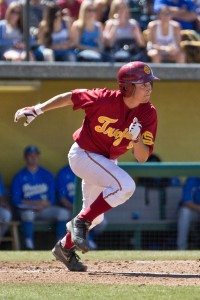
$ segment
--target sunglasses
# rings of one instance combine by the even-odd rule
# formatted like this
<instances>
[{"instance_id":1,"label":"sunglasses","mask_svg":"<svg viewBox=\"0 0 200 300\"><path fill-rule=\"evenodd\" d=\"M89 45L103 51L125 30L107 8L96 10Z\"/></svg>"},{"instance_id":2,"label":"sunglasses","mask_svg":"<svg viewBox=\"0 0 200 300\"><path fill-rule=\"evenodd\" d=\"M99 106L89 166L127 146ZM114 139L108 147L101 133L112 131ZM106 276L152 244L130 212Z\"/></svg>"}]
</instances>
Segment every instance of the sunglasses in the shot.
<instances>
[{"instance_id":1,"label":"sunglasses","mask_svg":"<svg viewBox=\"0 0 200 300\"><path fill-rule=\"evenodd\" d=\"M88 12L95 12L97 10L93 8L89 8L85 10Z\"/></svg>"},{"instance_id":2,"label":"sunglasses","mask_svg":"<svg viewBox=\"0 0 200 300\"><path fill-rule=\"evenodd\" d=\"M21 12L17 10L11 10L11 13L14 14L20 14Z\"/></svg>"},{"instance_id":3,"label":"sunglasses","mask_svg":"<svg viewBox=\"0 0 200 300\"><path fill-rule=\"evenodd\" d=\"M172 14L169 12L160 12L161 15L168 16Z\"/></svg>"}]
</instances>

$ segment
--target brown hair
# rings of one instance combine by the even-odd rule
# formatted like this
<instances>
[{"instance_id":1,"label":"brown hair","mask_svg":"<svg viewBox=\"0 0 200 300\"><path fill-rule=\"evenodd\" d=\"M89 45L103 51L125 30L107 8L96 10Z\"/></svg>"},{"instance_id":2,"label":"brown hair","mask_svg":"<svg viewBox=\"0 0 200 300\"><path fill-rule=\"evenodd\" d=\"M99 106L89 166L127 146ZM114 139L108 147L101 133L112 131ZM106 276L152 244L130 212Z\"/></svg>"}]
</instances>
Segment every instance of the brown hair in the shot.
<instances>
[{"instance_id":1,"label":"brown hair","mask_svg":"<svg viewBox=\"0 0 200 300\"><path fill-rule=\"evenodd\" d=\"M21 4L18 2L14 1L10 3L6 11L5 18L9 24L10 22L10 18L11 20L12 13L15 9L20 11L19 18L16 25L17 25L17 28L20 29L21 32L23 32L23 8Z\"/></svg>"}]
</instances>

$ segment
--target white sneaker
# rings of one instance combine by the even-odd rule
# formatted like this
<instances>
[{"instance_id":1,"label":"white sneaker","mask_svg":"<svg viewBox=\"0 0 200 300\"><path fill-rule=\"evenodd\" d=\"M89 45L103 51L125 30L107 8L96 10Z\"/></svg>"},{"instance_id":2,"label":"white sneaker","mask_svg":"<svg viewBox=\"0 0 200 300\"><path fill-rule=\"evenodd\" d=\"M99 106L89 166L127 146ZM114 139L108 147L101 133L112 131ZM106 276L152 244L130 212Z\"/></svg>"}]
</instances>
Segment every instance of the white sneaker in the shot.
<instances>
[{"instance_id":1,"label":"white sneaker","mask_svg":"<svg viewBox=\"0 0 200 300\"><path fill-rule=\"evenodd\" d=\"M25 246L27 250L34 250L34 245L32 240L28 238L26 239L25 240Z\"/></svg>"}]
</instances>

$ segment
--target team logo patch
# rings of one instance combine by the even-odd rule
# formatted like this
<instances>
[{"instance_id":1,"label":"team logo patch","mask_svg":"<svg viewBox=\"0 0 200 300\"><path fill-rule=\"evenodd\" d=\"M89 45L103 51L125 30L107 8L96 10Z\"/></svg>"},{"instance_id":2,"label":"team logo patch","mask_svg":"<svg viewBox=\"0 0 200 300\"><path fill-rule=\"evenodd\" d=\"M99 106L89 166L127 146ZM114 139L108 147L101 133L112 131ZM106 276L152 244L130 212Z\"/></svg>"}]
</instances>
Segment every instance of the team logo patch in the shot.
<instances>
[{"instance_id":1,"label":"team logo patch","mask_svg":"<svg viewBox=\"0 0 200 300\"><path fill-rule=\"evenodd\" d=\"M148 66L144 66L144 71L146 74L150 74L150 72L151 72L149 67Z\"/></svg>"}]
</instances>

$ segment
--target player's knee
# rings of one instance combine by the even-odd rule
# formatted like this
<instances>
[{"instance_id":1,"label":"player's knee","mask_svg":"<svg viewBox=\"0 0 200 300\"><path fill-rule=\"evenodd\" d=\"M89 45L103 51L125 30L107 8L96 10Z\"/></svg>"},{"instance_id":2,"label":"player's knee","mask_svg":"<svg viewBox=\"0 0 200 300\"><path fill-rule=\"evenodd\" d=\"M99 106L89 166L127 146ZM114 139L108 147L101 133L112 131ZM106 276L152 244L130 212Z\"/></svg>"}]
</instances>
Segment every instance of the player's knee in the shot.
<instances>
[{"instance_id":1,"label":"player's knee","mask_svg":"<svg viewBox=\"0 0 200 300\"><path fill-rule=\"evenodd\" d=\"M133 194L135 190L136 187L135 182L131 177L130 177L128 181L126 181L126 183L122 186L121 197L119 205L120 204L121 204L125 202L130 199L130 198Z\"/></svg>"},{"instance_id":2,"label":"player's knee","mask_svg":"<svg viewBox=\"0 0 200 300\"><path fill-rule=\"evenodd\" d=\"M68 210L64 208L58 208L58 210L56 216L57 221L68 221L70 218L70 214L69 210Z\"/></svg>"},{"instance_id":3,"label":"player's knee","mask_svg":"<svg viewBox=\"0 0 200 300\"><path fill-rule=\"evenodd\" d=\"M28 211L24 211L20 213L20 217L22 221L26 222L30 222L34 221L35 217L35 215L33 211L27 210Z\"/></svg>"},{"instance_id":4,"label":"player's knee","mask_svg":"<svg viewBox=\"0 0 200 300\"><path fill-rule=\"evenodd\" d=\"M136 186L135 182L131 177L130 180L127 182L125 187L123 187L124 191L124 197L125 201L129 199L130 199L130 198L133 194L135 192Z\"/></svg>"},{"instance_id":5,"label":"player's knee","mask_svg":"<svg viewBox=\"0 0 200 300\"><path fill-rule=\"evenodd\" d=\"M6 209L5 208L4 213L2 217L3 221L6 222L10 222L12 218L12 214L10 210Z\"/></svg>"},{"instance_id":6,"label":"player's knee","mask_svg":"<svg viewBox=\"0 0 200 300\"><path fill-rule=\"evenodd\" d=\"M122 204L128 200L133 194L135 190L136 186L134 181L130 176L129 179L125 182L123 184L121 190L117 192L115 197L116 198L112 199L112 203L111 206L114 207L115 207Z\"/></svg>"}]
</instances>

